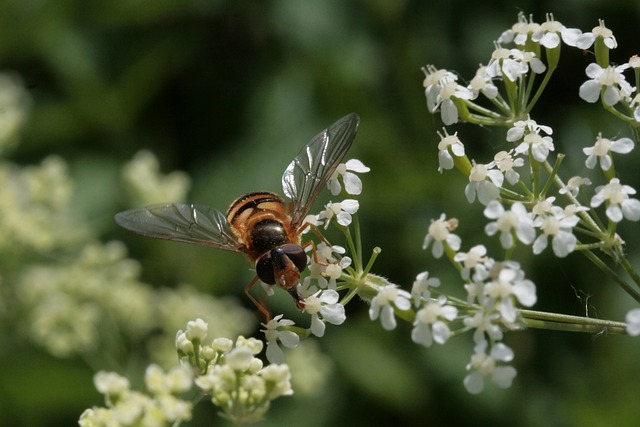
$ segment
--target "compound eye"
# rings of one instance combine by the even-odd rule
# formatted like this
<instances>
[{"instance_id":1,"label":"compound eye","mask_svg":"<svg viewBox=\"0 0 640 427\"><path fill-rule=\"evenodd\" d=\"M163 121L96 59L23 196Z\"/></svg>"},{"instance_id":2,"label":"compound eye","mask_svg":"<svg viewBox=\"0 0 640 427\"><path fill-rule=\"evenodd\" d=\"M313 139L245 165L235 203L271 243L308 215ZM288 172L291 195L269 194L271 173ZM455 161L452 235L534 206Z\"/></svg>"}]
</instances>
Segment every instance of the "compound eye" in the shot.
<instances>
[{"instance_id":1,"label":"compound eye","mask_svg":"<svg viewBox=\"0 0 640 427\"><path fill-rule=\"evenodd\" d=\"M257 275L261 281L267 284L272 285L276 283L274 272L273 264L273 260L270 253L267 253L260 258L256 264L256 271Z\"/></svg>"},{"instance_id":2,"label":"compound eye","mask_svg":"<svg viewBox=\"0 0 640 427\"><path fill-rule=\"evenodd\" d=\"M281 246L280 248L286 255L294 264L300 273L305 270L307 263L307 256L304 250L301 246L294 244L289 243Z\"/></svg>"}]
</instances>

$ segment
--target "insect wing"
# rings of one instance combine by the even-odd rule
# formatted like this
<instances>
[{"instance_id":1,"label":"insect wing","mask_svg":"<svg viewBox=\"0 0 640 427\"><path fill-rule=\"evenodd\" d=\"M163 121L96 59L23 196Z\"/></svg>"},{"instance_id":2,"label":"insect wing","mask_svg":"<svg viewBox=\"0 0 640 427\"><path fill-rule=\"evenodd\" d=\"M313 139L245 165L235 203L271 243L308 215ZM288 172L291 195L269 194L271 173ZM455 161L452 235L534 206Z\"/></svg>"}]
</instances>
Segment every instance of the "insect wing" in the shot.
<instances>
[{"instance_id":1,"label":"insect wing","mask_svg":"<svg viewBox=\"0 0 640 427\"><path fill-rule=\"evenodd\" d=\"M294 226L300 226L315 199L347 152L355 137L360 120L358 114L352 113L343 117L311 139L302 149L286 169L282 178L282 184L285 195L291 199L290 212Z\"/></svg>"},{"instance_id":2,"label":"insect wing","mask_svg":"<svg viewBox=\"0 0 640 427\"><path fill-rule=\"evenodd\" d=\"M192 243L238 252L242 252L242 246L232 232L224 214L214 208L202 205L190 204L160 204L138 209L129 210L116 214L115 221L123 228L148 237Z\"/></svg>"}]
</instances>

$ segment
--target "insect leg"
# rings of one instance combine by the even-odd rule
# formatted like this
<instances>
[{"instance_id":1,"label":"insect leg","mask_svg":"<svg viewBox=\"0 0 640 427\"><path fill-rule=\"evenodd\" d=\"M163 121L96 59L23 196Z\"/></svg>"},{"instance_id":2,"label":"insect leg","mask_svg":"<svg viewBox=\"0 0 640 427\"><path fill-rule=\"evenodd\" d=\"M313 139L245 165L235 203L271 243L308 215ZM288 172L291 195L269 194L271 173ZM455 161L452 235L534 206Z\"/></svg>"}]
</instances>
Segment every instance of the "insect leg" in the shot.
<instances>
[{"instance_id":1,"label":"insect leg","mask_svg":"<svg viewBox=\"0 0 640 427\"><path fill-rule=\"evenodd\" d=\"M258 309L265 319L265 322L269 322L272 318L271 314L265 302L260 302L253 297L250 293L250 289L256 284L258 280L258 276L255 276L253 280L243 289L245 293L252 302Z\"/></svg>"}]
</instances>

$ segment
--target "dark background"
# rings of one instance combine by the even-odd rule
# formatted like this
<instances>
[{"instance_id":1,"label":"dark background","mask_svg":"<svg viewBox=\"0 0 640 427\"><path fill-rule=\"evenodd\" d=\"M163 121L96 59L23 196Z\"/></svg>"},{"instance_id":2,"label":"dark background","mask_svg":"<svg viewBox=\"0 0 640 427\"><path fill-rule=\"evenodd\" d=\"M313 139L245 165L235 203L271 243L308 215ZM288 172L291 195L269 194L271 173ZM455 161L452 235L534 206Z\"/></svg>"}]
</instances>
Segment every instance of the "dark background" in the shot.
<instances>
[{"instance_id":1,"label":"dark background","mask_svg":"<svg viewBox=\"0 0 640 427\"><path fill-rule=\"evenodd\" d=\"M68 161L76 184L75 205L103 239L122 239L145 265L144 280L159 286L186 281L214 294L240 294L250 275L241 257L219 251L142 239L117 230L111 219L114 213L127 207L117 182L121 165L143 147L158 154L164 171L185 170L194 180L190 200L224 209L237 195L256 190L280 191L280 176L286 165L313 134L350 111L361 114L360 132L348 156L361 159L372 171L365 175L360 214L365 248L383 248L373 271L408 289L417 273L427 269L440 278L453 295L463 295L450 267L420 249L430 220L443 212L459 218L464 249L488 240L482 235L481 206L468 206L463 193L465 179L453 173L437 174L438 117L426 112L420 67L429 64L459 72L463 78L471 79L479 63L487 63L497 37L514 23L519 10L543 23L545 11L569 27L590 31L601 17L616 36L620 47L610 55L613 62L624 62L639 49L640 2L632 1L264 1L185 0L88 2L79 0L0 1L0 69L19 72L34 101L21 143L9 158L22 165L36 163L52 152ZM263 425L403 425L588 426L637 425L638 345L627 337L532 331L510 334L506 341L515 351L518 374L510 390L498 390L492 386L480 396L470 396L461 384L472 348L470 335L454 339L445 346L427 350L411 343L406 324L391 333L383 332L379 324L368 321L366 307L356 302L348 305L348 321L341 327L329 327L325 338L317 341L334 365L327 387L316 394L278 399ZM627 132L618 122L602 122L607 117L599 108L579 101L577 93L591 56L564 46L560 69L533 114L537 121L554 127L556 150L576 155L566 176L582 172L579 147L592 144L598 130L611 137ZM629 305L622 294L578 253L560 261L546 253L534 259L524 250L521 259L538 288L538 309L583 315L588 304L598 317L621 320ZM91 387L91 371L81 378L64 374L81 360L61 361L42 356L42 373L34 373L3 352L4 361L25 388L10 409L7 425L43 425L31 412L46 407L53 425L73 424L84 408L103 403ZM458 130L471 156L486 163L497 149L506 149L503 130L459 125L451 129ZM163 260L148 255L156 245L163 245ZM626 238L630 254L638 251L632 233ZM632 185L638 178L630 167L623 179ZM200 425L224 424L215 417ZM501 254L493 238L494 256Z\"/></svg>"}]
</instances>

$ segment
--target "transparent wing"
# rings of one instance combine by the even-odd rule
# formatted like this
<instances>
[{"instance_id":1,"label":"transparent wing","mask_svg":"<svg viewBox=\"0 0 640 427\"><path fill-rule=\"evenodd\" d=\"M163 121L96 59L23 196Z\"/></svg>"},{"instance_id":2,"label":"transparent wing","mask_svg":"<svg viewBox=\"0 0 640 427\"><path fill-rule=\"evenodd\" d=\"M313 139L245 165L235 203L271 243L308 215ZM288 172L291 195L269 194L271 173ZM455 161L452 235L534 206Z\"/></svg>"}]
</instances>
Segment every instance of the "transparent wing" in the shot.
<instances>
[{"instance_id":1,"label":"transparent wing","mask_svg":"<svg viewBox=\"0 0 640 427\"><path fill-rule=\"evenodd\" d=\"M306 144L286 169L282 177L282 184L285 195L291 199L290 212L295 227L300 226L315 199L347 152L355 137L360 120L358 114L352 113L343 117L315 136Z\"/></svg>"},{"instance_id":2,"label":"transparent wing","mask_svg":"<svg viewBox=\"0 0 640 427\"><path fill-rule=\"evenodd\" d=\"M115 219L116 223L126 229L148 237L192 243L238 252L242 252L242 245L232 232L224 214L214 208L202 205L188 204L160 204L138 209L129 210L116 214Z\"/></svg>"}]
</instances>

